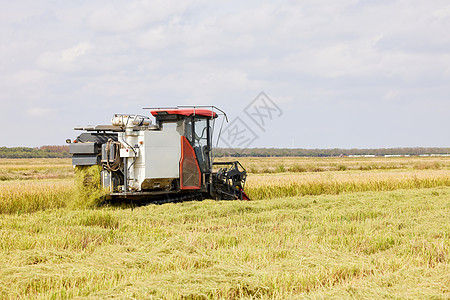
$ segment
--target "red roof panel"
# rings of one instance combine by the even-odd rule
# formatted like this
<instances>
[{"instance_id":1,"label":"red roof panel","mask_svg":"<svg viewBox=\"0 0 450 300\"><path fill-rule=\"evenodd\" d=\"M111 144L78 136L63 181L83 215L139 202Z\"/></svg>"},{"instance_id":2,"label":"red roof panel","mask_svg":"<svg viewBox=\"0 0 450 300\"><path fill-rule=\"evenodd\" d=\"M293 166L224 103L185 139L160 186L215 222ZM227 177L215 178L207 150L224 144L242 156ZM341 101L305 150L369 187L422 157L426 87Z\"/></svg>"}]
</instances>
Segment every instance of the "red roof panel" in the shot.
<instances>
[{"instance_id":1,"label":"red roof panel","mask_svg":"<svg viewBox=\"0 0 450 300\"><path fill-rule=\"evenodd\" d=\"M154 110L150 112L153 116L169 114L170 115L177 115L190 116L194 115L199 116L203 116L216 118L218 117L217 113L207 109L196 109L191 108L187 109L172 109Z\"/></svg>"}]
</instances>

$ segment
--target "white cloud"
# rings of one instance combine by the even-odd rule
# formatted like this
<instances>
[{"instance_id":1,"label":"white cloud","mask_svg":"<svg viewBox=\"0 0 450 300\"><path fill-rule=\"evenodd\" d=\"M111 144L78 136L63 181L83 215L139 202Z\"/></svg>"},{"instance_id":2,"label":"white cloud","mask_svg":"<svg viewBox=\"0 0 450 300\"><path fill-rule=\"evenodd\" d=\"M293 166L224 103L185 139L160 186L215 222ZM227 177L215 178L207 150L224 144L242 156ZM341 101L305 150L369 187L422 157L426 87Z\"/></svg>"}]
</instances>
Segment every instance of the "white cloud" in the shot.
<instances>
[{"instance_id":1,"label":"white cloud","mask_svg":"<svg viewBox=\"0 0 450 300\"><path fill-rule=\"evenodd\" d=\"M88 50L92 48L90 44L86 42L82 42L70 48L62 50L63 51L53 52L51 51L43 53L38 60L38 65L45 69L57 71L68 72L78 70L81 68L77 63L80 58L85 55Z\"/></svg>"},{"instance_id":2,"label":"white cloud","mask_svg":"<svg viewBox=\"0 0 450 300\"><path fill-rule=\"evenodd\" d=\"M389 101L393 100L399 96L400 94L400 92L396 90L391 90L393 91L390 91L386 94L384 98Z\"/></svg>"},{"instance_id":3,"label":"white cloud","mask_svg":"<svg viewBox=\"0 0 450 300\"><path fill-rule=\"evenodd\" d=\"M61 59L63 62L67 62L69 63L73 62L79 57L85 54L87 50L88 50L92 47L88 43L84 42L79 44L74 47L64 50L61 54Z\"/></svg>"},{"instance_id":4,"label":"white cloud","mask_svg":"<svg viewBox=\"0 0 450 300\"><path fill-rule=\"evenodd\" d=\"M26 112L29 116L36 117L47 117L53 114L55 111L54 109L41 107L32 107L28 109L27 108Z\"/></svg>"},{"instance_id":5,"label":"white cloud","mask_svg":"<svg viewBox=\"0 0 450 300\"><path fill-rule=\"evenodd\" d=\"M185 1L176 1L154 0L150 1L146 0L138 1L121 1L118 3L107 2L89 15L88 22L89 26L96 31L102 31L110 33L121 33L144 29L153 24L165 20L171 16L182 13L197 1L183 0Z\"/></svg>"}]
</instances>

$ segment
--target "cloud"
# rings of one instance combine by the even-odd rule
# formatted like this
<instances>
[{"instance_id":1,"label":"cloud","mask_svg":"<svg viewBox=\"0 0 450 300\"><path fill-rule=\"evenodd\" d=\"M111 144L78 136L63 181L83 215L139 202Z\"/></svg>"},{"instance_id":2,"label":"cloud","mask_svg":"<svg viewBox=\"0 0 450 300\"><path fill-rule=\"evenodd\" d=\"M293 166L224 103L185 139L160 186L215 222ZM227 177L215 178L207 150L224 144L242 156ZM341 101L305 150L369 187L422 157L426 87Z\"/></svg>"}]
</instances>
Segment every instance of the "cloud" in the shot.
<instances>
[{"instance_id":1,"label":"cloud","mask_svg":"<svg viewBox=\"0 0 450 300\"><path fill-rule=\"evenodd\" d=\"M85 55L88 50L92 48L90 44L86 42L82 42L72 47L65 49L61 51L51 52L45 52L39 57L38 61L38 65L44 69L49 70L65 72L75 71L81 69L77 63L81 57Z\"/></svg>"},{"instance_id":2,"label":"cloud","mask_svg":"<svg viewBox=\"0 0 450 300\"><path fill-rule=\"evenodd\" d=\"M27 109L26 113L30 116L35 117L47 117L53 114L55 111L54 109L41 107L34 107Z\"/></svg>"},{"instance_id":3,"label":"cloud","mask_svg":"<svg viewBox=\"0 0 450 300\"><path fill-rule=\"evenodd\" d=\"M191 1L187 0L181 1L149 0L142 0L140 1L119 1L120 4L110 2L106 2L89 15L88 20L88 24L93 30L110 33L121 33L144 29L151 25L166 19L173 15L179 15L198 1Z\"/></svg>"},{"instance_id":4,"label":"cloud","mask_svg":"<svg viewBox=\"0 0 450 300\"><path fill-rule=\"evenodd\" d=\"M87 50L88 50L92 47L87 43L80 43L74 47L64 50L61 54L61 59L63 62L67 62L69 63L73 62L79 57L85 54Z\"/></svg>"}]
</instances>

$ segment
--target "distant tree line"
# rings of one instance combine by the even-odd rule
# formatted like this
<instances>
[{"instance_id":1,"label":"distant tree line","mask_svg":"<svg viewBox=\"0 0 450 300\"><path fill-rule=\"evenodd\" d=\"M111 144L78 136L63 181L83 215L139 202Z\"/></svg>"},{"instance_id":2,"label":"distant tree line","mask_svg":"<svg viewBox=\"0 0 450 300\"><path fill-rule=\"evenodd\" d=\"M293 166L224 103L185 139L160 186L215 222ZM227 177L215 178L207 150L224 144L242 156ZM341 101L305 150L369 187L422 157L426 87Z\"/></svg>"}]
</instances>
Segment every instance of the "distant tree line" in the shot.
<instances>
[{"instance_id":1,"label":"distant tree line","mask_svg":"<svg viewBox=\"0 0 450 300\"><path fill-rule=\"evenodd\" d=\"M66 158L70 157L69 150L69 146L44 146L35 148L23 147L14 147L10 148L6 147L0 147L0 158Z\"/></svg>"},{"instance_id":2,"label":"distant tree line","mask_svg":"<svg viewBox=\"0 0 450 300\"><path fill-rule=\"evenodd\" d=\"M333 149L290 149L268 148L254 148L244 149L222 148L216 148L213 150L214 156L221 157L294 157L298 156L307 157L325 157L359 155L373 155L377 156L392 155L415 155L438 154L450 154L450 148L392 148L370 149L341 149L337 148Z\"/></svg>"},{"instance_id":3,"label":"distant tree line","mask_svg":"<svg viewBox=\"0 0 450 300\"><path fill-rule=\"evenodd\" d=\"M391 155L415 155L438 154L450 154L450 148L393 148L371 149L290 149L268 148L251 148L247 149L229 148L215 148L213 151L215 157L294 157L298 156L307 157L325 157L359 155L374 155L378 156ZM69 153L69 148L66 144L65 146L44 146L35 148L21 147L0 147L0 158L68 158L72 156Z\"/></svg>"}]
</instances>

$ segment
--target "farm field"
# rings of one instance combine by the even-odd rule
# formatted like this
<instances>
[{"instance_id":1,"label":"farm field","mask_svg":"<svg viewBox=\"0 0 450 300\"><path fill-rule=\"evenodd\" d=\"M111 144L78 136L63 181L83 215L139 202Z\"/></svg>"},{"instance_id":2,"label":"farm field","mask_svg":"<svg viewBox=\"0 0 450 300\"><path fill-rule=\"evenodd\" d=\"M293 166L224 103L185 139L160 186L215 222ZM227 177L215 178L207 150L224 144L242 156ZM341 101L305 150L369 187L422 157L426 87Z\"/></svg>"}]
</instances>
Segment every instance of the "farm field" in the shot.
<instances>
[{"instance_id":1,"label":"farm field","mask_svg":"<svg viewBox=\"0 0 450 300\"><path fill-rule=\"evenodd\" d=\"M446 299L450 297L450 157L397 157L393 158L240 158L241 163L249 170L248 191L253 201L205 201L137 207L114 207L86 208L75 205L72 167L68 159L48 159L0 160L0 298L69 298L74 297L107 298L231 299L240 298L286 299L293 298L372 298Z\"/></svg>"}]
</instances>

